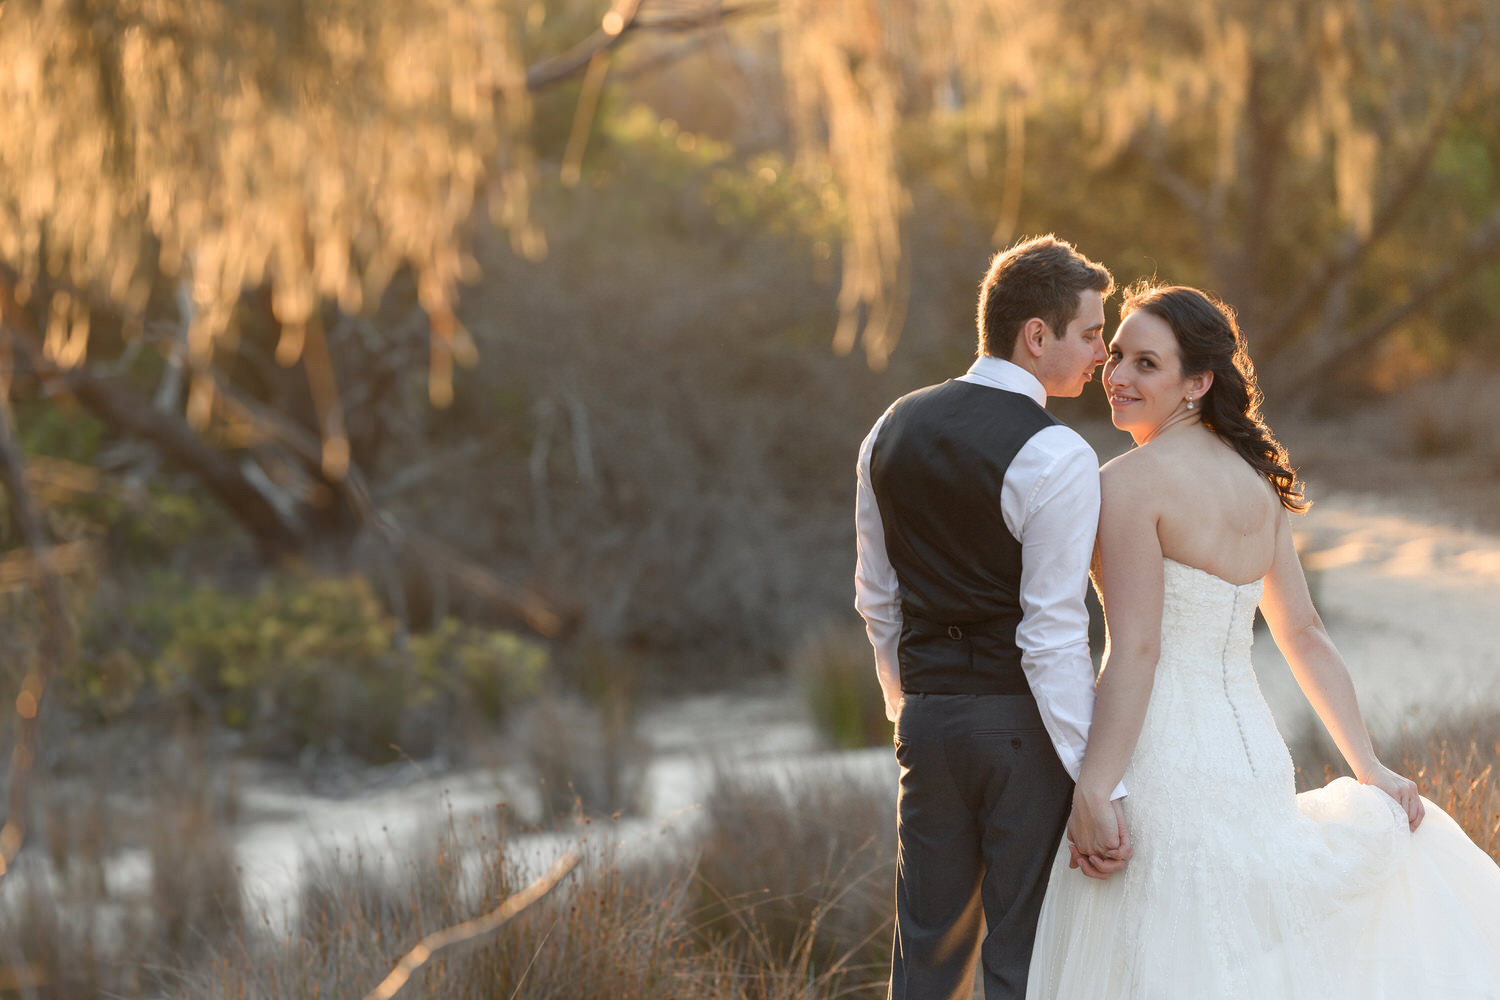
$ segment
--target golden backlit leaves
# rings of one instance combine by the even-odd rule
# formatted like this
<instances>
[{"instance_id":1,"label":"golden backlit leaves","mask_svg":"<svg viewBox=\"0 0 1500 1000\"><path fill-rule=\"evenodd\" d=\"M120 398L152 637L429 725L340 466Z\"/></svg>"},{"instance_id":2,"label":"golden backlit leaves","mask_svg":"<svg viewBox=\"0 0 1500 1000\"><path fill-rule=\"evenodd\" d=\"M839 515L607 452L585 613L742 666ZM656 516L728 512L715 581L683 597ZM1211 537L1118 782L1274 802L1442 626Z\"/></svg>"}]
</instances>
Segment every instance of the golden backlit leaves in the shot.
<instances>
[{"instance_id":1,"label":"golden backlit leaves","mask_svg":"<svg viewBox=\"0 0 1500 1000\"><path fill-rule=\"evenodd\" d=\"M265 285L283 333L276 354L282 364L306 363L326 428L341 423L333 374L310 371L311 324L325 302L352 313L373 307L397 270L411 268L433 327L429 396L440 405L452 397L452 366L474 355L472 342L453 316L458 287L478 270L466 249L476 210L486 209L524 258L541 257L547 242L529 215L536 172L522 35L542 29L549 6L536 0L413 0L403 3L194 0L39 1L6 11L0 56L0 256L21 271L23 297L48 275L46 354L65 368L84 360L89 336L87 299L105 299L129 319L143 314L158 271L188 283L193 307L187 340L191 371L190 414L200 425L219 413L204 373L233 334L234 308L243 289ZM1295 0L1091 0L778 0L782 55L804 175L836 183L845 233L836 348L846 352L861 342L872 365L883 365L903 324L909 276L902 231L910 203L898 147L903 113L947 115L963 132L968 170L978 177L998 172L997 244L1015 236L1022 211L1027 132L1039 121L1075 125L1080 169L1095 167L1176 130L1207 148L1209 197L1218 198L1243 178L1253 155L1249 87L1308 88L1313 97L1296 105L1294 154L1327 179L1336 213L1356 236L1366 232L1393 147L1417 132L1460 66L1477 63L1463 37L1473 19L1500 17L1478 0L1302 3ZM652 15L678 16L675 5L600 0L594 11L603 34L620 36ZM337 444L324 457L330 473L341 466ZM576 180L578 155L564 165Z\"/></svg>"},{"instance_id":2,"label":"golden backlit leaves","mask_svg":"<svg viewBox=\"0 0 1500 1000\"><path fill-rule=\"evenodd\" d=\"M886 30L874 0L783 0L784 18L783 59L801 146L800 169L817 179L830 172L843 190L847 215L835 350L847 354L861 337L871 366L883 367L904 322L909 276L902 240L902 222L909 209L909 196L901 179L895 148L895 132L899 122L899 77L881 63L887 58Z\"/></svg>"},{"instance_id":3,"label":"golden backlit leaves","mask_svg":"<svg viewBox=\"0 0 1500 1000\"><path fill-rule=\"evenodd\" d=\"M1294 0L1092 0L782 0L784 53L805 167L829 171L849 202L837 348L847 351L860 333L872 363L879 364L893 345L905 294L900 228L910 201L901 182L895 137L900 111L909 107L951 116L966 138L968 169L978 177L991 172L990 151L997 137L1004 141L995 240L1001 246L1016 236L1027 127L1039 121L1074 132L1080 169L1101 168L1144 141L1169 162L1184 152L1169 136L1212 145L1187 157L1208 164L1200 182L1219 217L1235 185L1244 186L1256 154L1251 87L1263 87L1261 106L1290 109L1301 169L1325 178L1338 216L1355 237L1368 235L1384 176L1398 170L1406 146L1414 146L1472 63L1473 35L1500 31L1500 8L1459 0L1439 5L1409 1L1333 0L1313 5Z\"/></svg>"},{"instance_id":4,"label":"golden backlit leaves","mask_svg":"<svg viewBox=\"0 0 1500 1000\"><path fill-rule=\"evenodd\" d=\"M47 0L9 13L0 49L0 132L12 138L0 147L0 254L21 272L23 296L46 274L46 288L62 288L48 308L47 355L65 367L83 360L88 338L86 295L100 298L129 316L143 314L156 271L190 283L193 310L187 340L195 378L189 411L200 425L214 413L213 391L203 376L229 330L236 304L245 289L267 284L274 317L287 328L276 354L283 364L305 361L326 430L341 424L333 375L305 352L318 339L315 322L324 301L354 313L376 302L398 268L413 269L424 308L442 315L448 356L471 357L467 335L450 320L459 283L475 274L465 237L481 198L531 256L545 249L527 214L533 164L526 140L531 113L513 21L530 5L508 0L428 0L374 5L352 0L231 6L226 0L134 0L86 5ZM337 475L348 446L331 443L326 470ZM447 374L433 384L434 400L452 398Z\"/></svg>"}]
</instances>

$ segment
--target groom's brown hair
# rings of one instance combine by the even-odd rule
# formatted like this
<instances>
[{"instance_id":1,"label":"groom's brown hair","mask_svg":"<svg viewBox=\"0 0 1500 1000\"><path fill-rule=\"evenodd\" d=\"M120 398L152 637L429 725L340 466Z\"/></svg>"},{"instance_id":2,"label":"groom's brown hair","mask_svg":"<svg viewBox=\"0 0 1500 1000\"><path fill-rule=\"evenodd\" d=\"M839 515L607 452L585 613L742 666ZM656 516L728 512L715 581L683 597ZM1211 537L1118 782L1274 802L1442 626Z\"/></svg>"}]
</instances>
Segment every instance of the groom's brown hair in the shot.
<instances>
[{"instance_id":1,"label":"groom's brown hair","mask_svg":"<svg viewBox=\"0 0 1500 1000\"><path fill-rule=\"evenodd\" d=\"M993 257L981 286L977 317L980 353L1010 359L1020 330L1030 318L1041 318L1060 339L1077 313L1079 294L1092 289L1107 298L1115 286L1109 270L1079 253L1071 244L1050 234L1025 239Z\"/></svg>"}]
</instances>

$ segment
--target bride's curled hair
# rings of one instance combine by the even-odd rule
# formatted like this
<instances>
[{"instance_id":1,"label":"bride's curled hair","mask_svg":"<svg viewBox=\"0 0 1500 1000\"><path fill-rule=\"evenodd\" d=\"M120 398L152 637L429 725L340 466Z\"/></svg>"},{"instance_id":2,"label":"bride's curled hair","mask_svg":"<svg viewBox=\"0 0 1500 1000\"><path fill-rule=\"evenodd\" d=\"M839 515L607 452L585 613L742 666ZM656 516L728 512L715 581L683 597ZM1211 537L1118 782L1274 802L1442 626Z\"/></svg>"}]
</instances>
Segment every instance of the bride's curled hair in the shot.
<instances>
[{"instance_id":1,"label":"bride's curled hair","mask_svg":"<svg viewBox=\"0 0 1500 1000\"><path fill-rule=\"evenodd\" d=\"M1185 286L1161 286L1142 280L1126 288L1121 319L1141 309L1165 321L1177 341L1184 376L1212 372L1213 382L1200 401L1202 423L1230 445L1271 483L1285 509L1301 513L1312 504L1303 497L1303 486L1283 449L1261 417L1262 396L1248 351L1231 307L1207 294Z\"/></svg>"}]
</instances>

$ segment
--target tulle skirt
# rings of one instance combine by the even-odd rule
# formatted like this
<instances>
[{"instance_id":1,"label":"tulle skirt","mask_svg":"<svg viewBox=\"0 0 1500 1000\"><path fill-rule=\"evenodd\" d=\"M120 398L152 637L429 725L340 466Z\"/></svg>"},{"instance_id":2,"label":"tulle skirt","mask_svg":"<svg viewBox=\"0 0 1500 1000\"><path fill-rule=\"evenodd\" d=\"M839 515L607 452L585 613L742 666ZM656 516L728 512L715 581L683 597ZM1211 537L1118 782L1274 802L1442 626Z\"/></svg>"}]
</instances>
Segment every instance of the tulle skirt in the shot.
<instances>
[{"instance_id":1,"label":"tulle skirt","mask_svg":"<svg viewBox=\"0 0 1500 1000\"><path fill-rule=\"evenodd\" d=\"M1295 798L1295 811L1263 801L1236 812L1233 803L1223 803L1223 816L1204 821L1216 808L1207 792L1196 816L1155 815L1149 801L1125 802L1136 854L1126 871L1103 883L1069 869L1066 843L1055 860L1038 930L1027 1000L1432 1000L1500 1000L1500 868L1467 837L1452 818L1428 801L1424 823L1412 834L1400 807L1383 792L1344 778Z\"/></svg>"}]
</instances>

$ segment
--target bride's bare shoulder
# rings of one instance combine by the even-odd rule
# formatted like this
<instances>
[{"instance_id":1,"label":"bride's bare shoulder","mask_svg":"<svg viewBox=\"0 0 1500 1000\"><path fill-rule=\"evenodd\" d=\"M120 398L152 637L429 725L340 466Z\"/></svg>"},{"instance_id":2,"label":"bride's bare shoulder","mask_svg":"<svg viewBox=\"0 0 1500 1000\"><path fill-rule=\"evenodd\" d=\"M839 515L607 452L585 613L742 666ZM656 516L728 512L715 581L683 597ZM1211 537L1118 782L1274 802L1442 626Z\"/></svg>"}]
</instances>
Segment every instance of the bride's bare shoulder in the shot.
<instances>
[{"instance_id":1,"label":"bride's bare shoulder","mask_svg":"<svg viewBox=\"0 0 1500 1000\"><path fill-rule=\"evenodd\" d=\"M1113 480L1121 486L1131 485L1138 481L1153 482L1170 473L1173 467L1164 454L1155 448L1140 446L1122 454L1101 466L1101 477L1105 482Z\"/></svg>"},{"instance_id":2,"label":"bride's bare shoulder","mask_svg":"<svg viewBox=\"0 0 1500 1000\"><path fill-rule=\"evenodd\" d=\"M1138 501L1159 496L1163 482L1172 475L1172 467L1156 452L1146 447L1138 447L1115 458L1101 467L1101 493L1106 500L1125 500Z\"/></svg>"}]
</instances>

